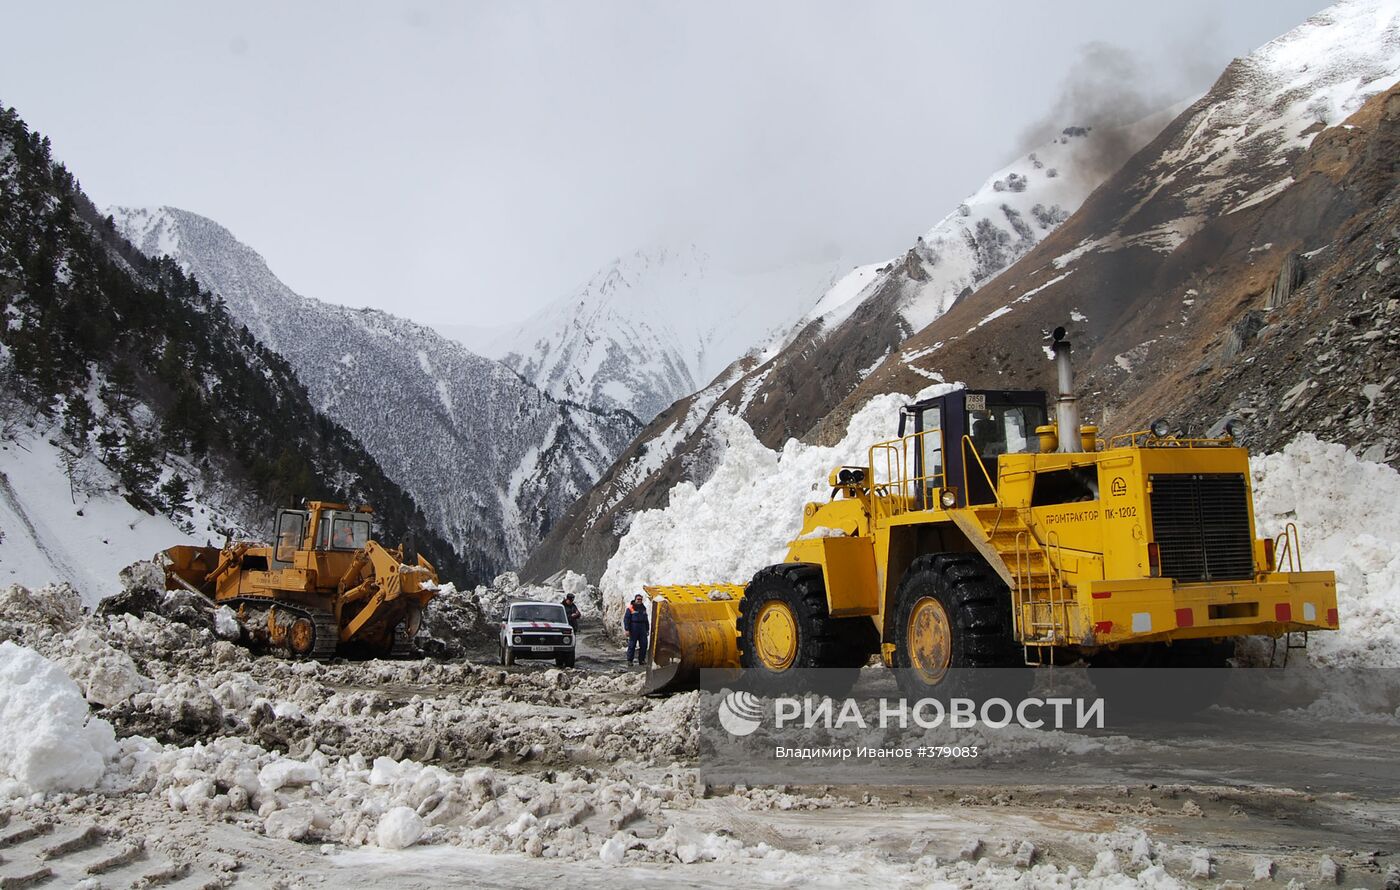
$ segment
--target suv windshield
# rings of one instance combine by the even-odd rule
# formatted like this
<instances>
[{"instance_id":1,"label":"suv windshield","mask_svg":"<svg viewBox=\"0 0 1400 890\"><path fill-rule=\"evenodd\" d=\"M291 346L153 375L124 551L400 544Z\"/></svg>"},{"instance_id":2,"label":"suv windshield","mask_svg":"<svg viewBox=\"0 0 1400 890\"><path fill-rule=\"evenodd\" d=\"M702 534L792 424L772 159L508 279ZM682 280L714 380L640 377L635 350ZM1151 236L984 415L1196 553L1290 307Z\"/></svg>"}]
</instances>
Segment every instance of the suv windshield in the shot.
<instances>
[{"instance_id":1,"label":"suv windshield","mask_svg":"<svg viewBox=\"0 0 1400 890\"><path fill-rule=\"evenodd\" d=\"M549 622L567 624L567 615L562 605L542 603L512 604L509 613L509 621L532 621Z\"/></svg>"}]
</instances>

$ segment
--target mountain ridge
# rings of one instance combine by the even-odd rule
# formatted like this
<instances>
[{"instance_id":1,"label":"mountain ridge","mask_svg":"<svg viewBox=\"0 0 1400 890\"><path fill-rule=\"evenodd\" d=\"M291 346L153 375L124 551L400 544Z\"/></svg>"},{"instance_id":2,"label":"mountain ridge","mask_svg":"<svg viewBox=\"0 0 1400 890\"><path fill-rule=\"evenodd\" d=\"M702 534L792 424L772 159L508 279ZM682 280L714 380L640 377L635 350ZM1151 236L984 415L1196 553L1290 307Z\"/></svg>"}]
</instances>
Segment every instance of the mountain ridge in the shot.
<instances>
[{"instance_id":1,"label":"mountain ridge","mask_svg":"<svg viewBox=\"0 0 1400 890\"><path fill-rule=\"evenodd\" d=\"M297 294L278 279L259 254L218 223L188 211L168 208L109 208L116 225L144 252L169 255L218 294L258 340L289 360L321 410L339 419L376 457L390 475L421 504L428 519L481 577L490 577L519 561L576 497L602 472L640 424L621 410L603 411L549 397L502 363L475 354L424 326L376 309L351 309Z\"/></svg>"},{"instance_id":2,"label":"mountain ridge","mask_svg":"<svg viewBox=\"0 0 1400 890\"><path fill-rule=\"evenodd\" d=\"M789 438L807 436L870 372L897 351L917 328L962 301L1054 231L1105 176L1099 157L1101 143L1141 145L1166 119L1159 114L1127 127L1095 132L1089 127L1069 126L1049 142L990 175L980 187L919 236L904 253L886 261L858 266L840 278L787 330L736 360L703 388L672 405L654 419L601 480L536 549L523 570L528 577L546 576L564 564L593 576L600 575L632 513L663 504L671 487L682 480L701 484L713 468L717 430L728 415L742 416L765 446L778 449Z\"/></svg>"}]
</instances>

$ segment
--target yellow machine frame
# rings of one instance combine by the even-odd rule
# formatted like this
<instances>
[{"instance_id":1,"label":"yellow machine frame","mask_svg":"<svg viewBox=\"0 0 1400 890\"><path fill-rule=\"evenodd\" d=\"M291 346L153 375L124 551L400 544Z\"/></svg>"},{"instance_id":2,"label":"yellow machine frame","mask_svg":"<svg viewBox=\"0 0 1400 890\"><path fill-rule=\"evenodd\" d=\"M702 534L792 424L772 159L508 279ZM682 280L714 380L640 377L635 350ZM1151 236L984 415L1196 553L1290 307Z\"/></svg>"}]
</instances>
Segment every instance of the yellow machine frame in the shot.
<instances>
[{"instance_id":1,"label":"yellow machine frame","mask_svg":"<svg viewBox=\"0 0 1400 890\"><path fill-rule=\"evenodd\" d=\"M1190 439L1145 431L1098 441L1095 427L1080 427L1080 451L1058 451L1058 423L1037 427L1040 451L998 454L994 479L970 439L935 428L871 445L865 466L837 468L830 473L831 500L806 504L800 533L790 543L783 563L820 566L828 614L832 619L869 617L878 636L882 661L894 665L896 590L913 560L922 554L968 552L981 556L1009 588L1015 641L1023 648L1026 664L1048 664L1133 644L1333 630L1338 627L1335 575L1329 571L1303 571L1301 547L1294 527L1276 540L1256 539L1248 454L1230 438ZM1178 478L1226 478L1243 487L1244 516L1233 499L1229 518L1236 541L1247 534L1252 566L1227 580L1183 580L1163 576L1152 505L1153 485L1166 486ZM732 584L646 587L655 604L651 692L681 684L699 668L738 668L740 657L735 643L744 587ZM1035 480L1066 472L1094 480L1094 497L1036 506ZM950 479L941 470L924 475L918 455L952 448L965 454L960 478ZM1210 535L1213 502L1201 501L1193 528ZM986 498L971 498L974 489L991 493Z\"/></svg>"},{"instance_id":2,"label":"yellow machine frame","mask_svg":"<svg viewBox=\"0 0 1400 890\"><path fill-rule=\"evenodd\" d=\"M327 657L344 645L356 644L370 651L387 654L417 633L422 611L436 593L438 579L433 565L420 554L413 565L403 564L403 547L391 550L368 538L369 508L312 500L301 510L279 510L279 527L284 516L306 516L298 534L286 534L275 543L231 542L223 548L179 546L166 550L167 586L188 588L246 613L265 608L264 633L269 643L309 657ZM365 523L365 535L340 545L330 538L336 520Z\"/></svg>"}]
</instances>

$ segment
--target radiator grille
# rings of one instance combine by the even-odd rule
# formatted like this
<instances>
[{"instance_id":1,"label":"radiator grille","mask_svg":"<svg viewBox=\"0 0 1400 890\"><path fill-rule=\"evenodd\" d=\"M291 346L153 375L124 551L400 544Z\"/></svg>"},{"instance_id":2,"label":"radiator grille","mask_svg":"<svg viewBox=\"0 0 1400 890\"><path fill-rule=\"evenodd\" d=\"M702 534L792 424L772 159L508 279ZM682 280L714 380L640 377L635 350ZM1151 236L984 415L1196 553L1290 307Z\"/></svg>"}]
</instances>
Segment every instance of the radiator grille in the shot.
<instances>
[{"instance_id":1,"label":"radiator grille","mask_svg":"<svg viewBox=\"0 0 1400 890\"><path fill-rule=\"evenodd\" d=\"M1151 476L1151 509L1154 539L1159 549L1162 576L1184 582L1249 579L1253 573L1253 535L1249 520L1248 494L1243 474L1172 474Z\"/></svg>"},{"instance_id":2,"label":"radiator grille","mask_svg":"<svg viewBox=\"0 0 1400 890\"><path fill-rule=\"evenodd\" d=\"M562 640L563 636L562 632L524 632L520 634L521 640L520 645L562 645Z\"/></svg>"}]
</instances>

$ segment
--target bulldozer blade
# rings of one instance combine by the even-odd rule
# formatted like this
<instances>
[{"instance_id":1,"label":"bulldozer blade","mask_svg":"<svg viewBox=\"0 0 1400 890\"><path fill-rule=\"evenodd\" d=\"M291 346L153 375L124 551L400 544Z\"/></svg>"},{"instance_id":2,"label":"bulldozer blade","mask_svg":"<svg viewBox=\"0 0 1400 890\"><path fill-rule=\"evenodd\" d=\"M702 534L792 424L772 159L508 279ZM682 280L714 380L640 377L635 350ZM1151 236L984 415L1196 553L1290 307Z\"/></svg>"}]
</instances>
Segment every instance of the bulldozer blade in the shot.
<instances>
[{"instance_id":1,"label":"bulldozer blade","mask_svg":"<svg viewBox=\"0 0 1400 890\"><path fill-rule=\"evenodd\" d=\"M218 565L221 552L219 548L184 545L177 545L163 551L167 590L183 589L207 598L211 590L207 577Z\"/></svg>"},{"instance_id":2,"label":"bulldozer blade","mask_svg":"<svg viewBox=\"0 0 1400 890\"><path fill-rule=\"evenodd\" d=\"M643 694L664 694L699 687L699 671L706 669L733 671L737 678L740 667L737 643L737 623L739 602L744 592L744 585L716 584L712 585L674 585L643 588L652 599L653 624Z\"/></svg>"}]
</instances>

